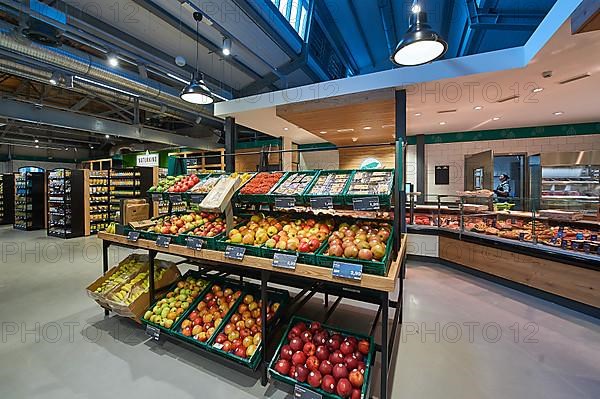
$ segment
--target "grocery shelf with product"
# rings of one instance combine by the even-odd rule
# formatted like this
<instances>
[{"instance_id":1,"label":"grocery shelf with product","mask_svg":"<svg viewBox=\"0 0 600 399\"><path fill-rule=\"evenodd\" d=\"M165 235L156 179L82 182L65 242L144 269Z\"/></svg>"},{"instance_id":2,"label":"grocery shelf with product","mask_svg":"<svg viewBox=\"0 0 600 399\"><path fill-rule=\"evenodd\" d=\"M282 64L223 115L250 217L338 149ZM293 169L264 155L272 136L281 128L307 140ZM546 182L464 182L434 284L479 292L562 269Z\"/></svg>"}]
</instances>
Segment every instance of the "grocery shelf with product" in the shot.
<instances>
[{"instance_id":1,"label":"grocery shelf with product","mask_svg":"<svg viewBox=\"0 0 600 399\"><path fill-rule=\"evenodd\" d=\"M258 372L264 385L269 377L293 384L307 382L302 375L283 375L276 369L274 351L279 341L279 333L287 328L294 313L318 292L325 294L326 318L314 321L326 322L344 298L377 304L379 308L371 332L344 332L332 326L314 328L318 336L341 332L340 341L361 366L360 371L346 369L335 371L350 378L339 387L342 396L358 388L365 396L369 390L375 349L379 351L385 365L381 367L380 376L387 385L388 368L402 314L402 301L390 301L389 294L398 289L401 293L407 237L394 228L394 186L398 184L394 170L371 171L316 170L292 172L224 173L164 177L146 192L152 201L168 201L167 214L134 224L117 226L115 233L100 232L98 236L103 242L104 269L108 270L108 251L113 245L148 250L150 283L148 309L140 317L151 333L199 351L205 356L246 372ZM160 254L176 255L183 258L182 262L199 268L197 274L187 274L179 282L157 297L153 279L154 259ZM391 309L394 315L392 327L382 324L381 346L366 340L368 358L357 347L359 339L372 335L380 315L388 319ZM287 291L277 291L268 284L292 287L301 291L287 301ZM325 397L336 397L329 384L318 388ZM329 294L338 297L333 304L329 304ZM176 207L185 202L187 209Z\"/></svg>"},{"instance_id":2,"label":"grocery shelf with product","mask_svg":"<svg viewBox=\"0 0 600 399\"><path fill-rule=\"evenodd\" d=\"M110 222L109 215L109 170L90 170L89 175L89 201L90 205L89 210L89 214L90 234L94 234L107 228Z\"/></svg>"},{"instance_id":3,"label":"grocery shelf with product","mask_svg":"<svg viewBox=\"0 0 600 399\"><path fill-rule=\"evenodd\" d=\"M112 168L109 172L109 202L108 206L109 213L108 218L110 222L120 222L122 215L122 200L128 200L145 198L147 192L156 182L158 178L158 172L157 168L149 167L134 167L132 168Z\"/></svg>"},{"instance_id":4,"label":"grocery shelf with product","mask_svg":"<svg viewBox=\"0 0 600 399\"><path fill-rule=\"evenodd\" d=\"M22 172L15 174L15 196L14 207L15 211L14 228L21 230L39 230L46 228L46 208L47 204L46 193L46 176L45 172Z\"/></svg>"},{"instance_id":5,"label":"grocery shelf with product","mask_svg":"<svg viewBox=\"0 0 600 399\"><path fill-rule=\"evenodd\" d=\"M15 175L11 173L7 173L5 174L0 174L0 224L13 224L15 216Z\"/></svg>"},{"instance_id":6,"label":"grocery shelf with product","mask_svg":"<svg viewBox=\"0 0 600 399\"><path fill-rule=\"evenodd\" d=\"M86 203L87 199L84 193L86 185L85 174L83 170L60 169L49 170L47 177L48 186L47 193L48 210L47 227L47 235L62 238L69 238L80 237L85 235L87 221L86 216L86 206L81 206L80 203Z\"/></svg>"}]
</instances>

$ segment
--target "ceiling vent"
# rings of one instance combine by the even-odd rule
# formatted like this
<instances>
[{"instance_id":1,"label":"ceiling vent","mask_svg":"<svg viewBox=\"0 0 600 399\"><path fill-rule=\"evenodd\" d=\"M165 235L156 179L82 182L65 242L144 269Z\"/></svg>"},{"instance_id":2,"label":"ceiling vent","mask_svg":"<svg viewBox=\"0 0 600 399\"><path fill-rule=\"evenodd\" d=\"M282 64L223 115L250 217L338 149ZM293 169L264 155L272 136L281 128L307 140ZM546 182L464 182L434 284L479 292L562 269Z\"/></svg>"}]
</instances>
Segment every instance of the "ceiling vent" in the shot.
<instances>
[{"instance_id":1,"label":"ceiling vent","mask_svg":"<svg viewBox=\"0 0 600 399\"><path fill-rule=\"evenodd\" d=\"M590 77L592 75L589 73L584 73L586 74L579 75L559 82L561 85L570 83L583 79Z\"/></svg>"},{"instance_id":2,"label":"ceiling vent","mask_svg":"<svg viewBox=\"0 0 600 399\"><path fill-rule=\"evenodd\" d=\"M63 13L51 7L36 0L30 0L30 7L31 13L26 21L21 31L24 36L33 41L47 46L51 46L55 47L60 46L63 31L59 26L66 23L66 15Z\"/></svg>"}]
</instances>

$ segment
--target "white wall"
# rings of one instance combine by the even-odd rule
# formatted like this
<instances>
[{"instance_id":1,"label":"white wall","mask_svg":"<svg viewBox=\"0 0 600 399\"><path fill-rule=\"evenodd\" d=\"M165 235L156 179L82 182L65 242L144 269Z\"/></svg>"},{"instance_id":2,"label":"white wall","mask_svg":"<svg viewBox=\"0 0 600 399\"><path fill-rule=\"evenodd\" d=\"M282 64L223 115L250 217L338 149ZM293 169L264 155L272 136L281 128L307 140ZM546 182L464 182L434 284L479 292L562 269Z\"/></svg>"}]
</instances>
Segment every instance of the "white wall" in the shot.
<instances>
[{"instance_id":1,"label":"white wall","mask_svg":"<svg viewBox=\"0 0 600 399\"><path fill-rule=\"evenodd\" d=\"M326 151L304 152L300 154L300 161L299 170L311 170L315 169L332 170L339 169L339 150L333 150L331 151Z\"/></svg>"}]
</instances>

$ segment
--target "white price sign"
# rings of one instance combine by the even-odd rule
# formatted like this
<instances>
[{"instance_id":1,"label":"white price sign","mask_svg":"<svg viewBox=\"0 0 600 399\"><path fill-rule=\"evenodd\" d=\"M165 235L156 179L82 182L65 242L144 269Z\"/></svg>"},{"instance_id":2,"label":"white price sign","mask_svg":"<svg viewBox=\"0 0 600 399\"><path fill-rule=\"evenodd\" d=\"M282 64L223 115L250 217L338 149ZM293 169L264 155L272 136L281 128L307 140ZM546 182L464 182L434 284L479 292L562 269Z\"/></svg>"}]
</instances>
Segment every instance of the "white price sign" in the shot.
<instances>
[{"instance_id":1,"label":"white price sign","mask_svg":"<svg viewBox=\"0 0 600 399\"><path fill-rule=\"evenodd\" d=\"M150 167L159 166L159 156L158 152L153 154L147 154L137 155L136 160L136 165L139 167Z\"/></svg>"}]
</instances>

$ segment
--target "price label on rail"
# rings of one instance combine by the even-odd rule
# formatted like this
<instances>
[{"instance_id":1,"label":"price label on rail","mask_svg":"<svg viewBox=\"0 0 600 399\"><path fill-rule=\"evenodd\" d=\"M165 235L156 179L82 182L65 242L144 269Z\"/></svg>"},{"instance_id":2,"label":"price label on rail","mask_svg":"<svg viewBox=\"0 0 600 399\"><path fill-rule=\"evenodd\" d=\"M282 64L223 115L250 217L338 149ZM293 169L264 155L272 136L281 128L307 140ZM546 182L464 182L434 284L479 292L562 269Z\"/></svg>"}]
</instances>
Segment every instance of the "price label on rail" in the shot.
<instances>
[{"instance_id":1,"label":"price label on rail","mask_svg":"<svg viewBox=\"0 0 600 399\"><path fill-rule=\"evenodd\" d=\"M204 242L202 239L195 237L187 237L186 240L186 244L187 248L195 250L201 250L203 246Z\"/></svg>"},{"instance_id":2,"label":"price label on rail","mask_svg":"<svg viewBox=\"0 0 600 399\"><path fill-rule=\"evenodd\" d=\"M135 242L137 242L140 236L140 232L134 231L130 231L128 234L128 241Z\"/></svg>"},{"instance_id":3,"label":"price label on rail","mask_svg":"<svg viewBox=\"0 0 600 399\"><path fill-rule=\"evenodd\" d=\"M147 326L146 324L146 334L152 338L153 339L157 341L160 339L160 332L161 332L159 328L148 324Z\"/></svg>"},{"instance_id":4,"label":"price label on rail","mask_svg":"<svg viewBox=\"0 0 600 399\"><path fill-rule=\"evenodd\" d=\"M294 398L299 399L322 399L322 395L319 394L304 387L299 385L295 385L294 392Z\"/></svg>"},{"instance_id":5,"label":"price label on rail","mask_svg":"<svg viewBox=\"0 0 600 399\"><path fill-rule=\"evenodd\" d=\"M280 208L291 208L295 207L296 203L295 202L295 198L289 197L278 197L280 198L275 198L275 207Z\"/></svg>"},{"instance_id":6,"label":"price label on rail","mask_svg":"<svg viewBox=\"0 0 600 399\"><path fill-rule=\"evenodd\" d=\"M225 257L231 259L240 261L243 260L245 254L246 248L242 247L234 246L227 246L224 253Z\"/></svg>"},{"instance_id":7,"label":"price label on rail","mask_svg":"<svg viewBox=\"0 0 600 399\"><path fill-rule=\"evenodd\" d=\"M182 201L182 196L179 194L170 194L169 197L170 202L175 203L183 202Z\"/></svg>"},{"instance_id":8,"label":"price label on rail","mask_svg":"<svg viewBox=\"0 0 600 399\"><path fill-rule=\"evenodd\" d=\"M161 201L163 197L163 195L162 194L158 194L156 193L151 195L152 201L157 202Z\"/></svg>"},{"instance_id":9,"label":"price label on rail","mask_svg":"<svg viewBox=\"0 0 600 399\"><path fill-rule=\"evenodd\" d=\"M298 257L297 255L281 253L275 252L272 265L275 267L295 270Z\"/></svg>"},{"instance_id":10,"label":"price label on rail","mask_svg":"<svg viewBox=\"0 0 600 399\"><path fill-rule=\"evenodd\" d=\"M361 197L352 199L353 203L353 209L356 211L370 211L379 210L380 208L379 197Z\"/></svg>"},{"instance_id":11,"label":"price label on rail","mask_svg":"<svg viewBox=\"0 0 600 399\"><path fill-rule=\"evenodd\" d=\"M160 247L167 248L169 247L171 241L171 237L163 236L158 236L157 240L156 241L156 245Z\"/></svg>"},{"instance_id":12,"label":"price label on rail","mask_svg":"<svg viewBox=\"0 0 600 399\"><path fill-rule=\"evenodd\" d=\"M595 234L593 234L590 236L590 240L593 241L598 241L598 236Z\"/></svg>"},{"instance_id":13,"label":"price label on rail","mask_svg":"<svg viewBox=\"0 0 600 399\"><path fill-rule=\"evenodd\" d=\"M347 279L360 281L362 278L363 266L360 264L347 263L343 262L333 261L332 276L335 277Z\"/></svg>"},{"instance_id":14,"label":"price label on rail","mask_svg":"<svg viewBox=\"0 0 600 399\"><path fill-rule=\"evenodd\" d=\"M312 197L311 199L310 197L310 202L311 208L316 209L332 209L333 207L333 201L332 197Z\"/></svg>"},{"instance_id":15,"label":"price label on rail","mask_svg":"<svg viewBox=\"0 0 600 399\"><path fill-rule=\"evenodd\" d=\"M196 204L200 204L204 199L206 195L202 194L190 194L190 202Z\"/></svg>"}]
</instances>

